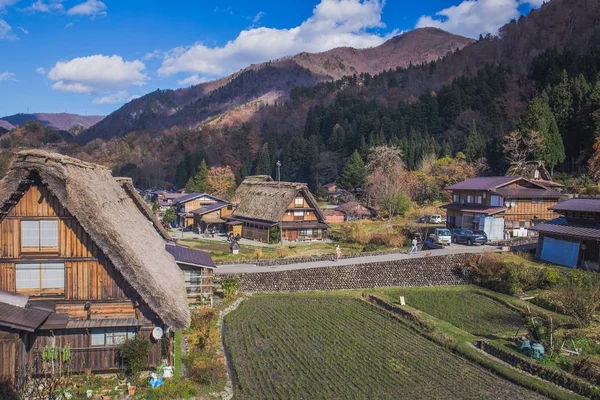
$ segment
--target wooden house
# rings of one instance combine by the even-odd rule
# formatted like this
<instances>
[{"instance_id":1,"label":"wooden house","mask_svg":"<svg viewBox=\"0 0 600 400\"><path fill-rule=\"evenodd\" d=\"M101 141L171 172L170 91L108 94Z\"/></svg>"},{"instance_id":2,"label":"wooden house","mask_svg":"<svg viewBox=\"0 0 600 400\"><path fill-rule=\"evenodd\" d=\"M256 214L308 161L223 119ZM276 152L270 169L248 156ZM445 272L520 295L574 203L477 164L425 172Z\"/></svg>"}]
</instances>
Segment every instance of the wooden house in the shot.
<instances>
[{"instance_id":1,"label":"wooden house","mask_svg":"<svg viewBox=\"0 0 600 400\"><path fill-rule=\"evenodd\" d=\"M171 359L173 329L183 329L189 325L190 317L183 273L165 247L165 240L131 199L130 195L106 168L57 154L36 150L18 152L6 176L0 183L0 290L16 296L16 301L6 301L6 296L0 296L0 307L13 306L11 313L0 313L1 336L10 336L14 341L0 345L0 360L11 361L0 366L0 375L9 380L15 370L38 367L42 350L69 347L71 351L70 369L74 372L116 371L120 366L119 344L129 337L142 336L152 342L148 366L156 366L164 359ZM165 333L159 340L158 331Z\"/></svg>"},{"instance_id":2,"label":"wooden house","mask_svg":"<svg viewBox=\"0 0 600 400\"><path fill-rule=\"evenodd\" d=\"M517 177L522 177L554 190L561 191L564 186L558 182L554 182L550 173L546 168L543 161L525 161L521 162L512 162L506 173L506 176Z\"/></svg>"},{"instance_id":3,"label":"wooden house","mask_svg":"<svg viewBox=\"0 0 600 400\"><path fill-rule=\"evenodd\" d=\"M363 206L360 202L356 201L349 201L335 208L336 211L341 212L344 216L344 221L353 221L368 218L371 216L371 211L367 207Z\"/></svg>"},{"instance_id":4,"label":"wooden house","mask_svg":"<svg viewBox=\"0 0 600 400\"><path fill-rule=\"evenodd\" d=\"M600 270L600 199L578 199L567 200L551 207L551 211L558 213L559 217L531 228L539 233L536 256L542 260L569 267L581 266L587 269Z\"/></svg>"},{"instance_id":5,"label":"wooden house","mask_svg":"<svg viewBox=\"0 0 600 400\"><path fill-rule=\"evenodd\" d=\"M447 227L452 228L463 228L484 230L490 240L499 240L509 236L525 236L530 235L529 229L536 224L555 218L557 214L549 208L557 204L564 195L533 181L521 177L505 176L498 177L477 177L458 183L447 188L452 192L452 203L441 206L447 210Z\"/></svg>"},{"instance_id":6,"label":"wooden house","mask_svg":"<svg viewBox=\"0 0 600 400\"><path fill-rule=\"evenodd\" d=\"M270 242L274 231L280 230L282 240L293 241L316 240L325 239L328 226L325 222L325 218L316 201L304 183L284 182L276 182L269 176L250 176L245 179L236 191L233 202L235 209L230 218L231 220L242 224L242 237L263 242Z\"/></svg>"},{"instance_id":7,"label":"wooden house","mask_svg":"<svg viewBox=\"0 0 600 400\"><path fill-rule=\"evenodd\" d=\"M216 233L227 232L227 217L233 213L233 206L231 203L220 200L214 203L207 204L191 212L193 215L193 231L202 234L209 232Z\"/></svg>"},{"instance_id":8,"label":"wooden house","mask_svg":"<svg viewBox=\"0 0 600 400\"><path fill-rule=\"evenodd\" d=\"M179 197L174 200L173 205L180 218L180 223L184 229L191 230L194 228L194 215L193 211L200 209L207 206L219 203L227 203L222 200L212 195L205 193L190 193Z\"/></svg>"}]
</instances>

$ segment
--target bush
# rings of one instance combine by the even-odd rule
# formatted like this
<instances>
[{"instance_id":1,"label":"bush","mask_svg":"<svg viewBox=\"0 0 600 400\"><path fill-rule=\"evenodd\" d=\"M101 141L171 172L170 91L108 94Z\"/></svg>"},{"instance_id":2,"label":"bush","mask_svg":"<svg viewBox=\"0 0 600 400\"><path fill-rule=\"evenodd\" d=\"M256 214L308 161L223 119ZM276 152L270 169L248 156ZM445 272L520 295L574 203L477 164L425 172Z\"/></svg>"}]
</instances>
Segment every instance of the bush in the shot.
<instances>
[{"instance_id":1,"label":"bush","mask_svg":"<svg viewBox=\"0 0 600 400\"><path fill-rule=\"evenodd\" d=\"M369 243L363 247L362 252L374 252L378 250L378 248L377 244L371 243Z\"/></svg>"},{"instance_id":2,"label":"bush","mask_svg":"<svg viewBox=\"0 0 600 400\"><path fill-rule=\"evenodd\" d=\"M596 385L600 385L600 360L597 359L597 357L589 356L582 356L574 358L571 368L573 373L595 384Z\"/></svg>"},{"instance_id":3,"label":"bush","mask_svg":"<svg viewBox=\"0 0 600 400\"><path fill-rule=\"evenodd\" d=\"M199 395L200 393L198 385L189 379L168 379L160 387L150 390L146 393L144 398L147 400L172 399L188 399Z\"/></svg>"},{"instance_id":4,"label":"bush","mask_svg":"<svg viewBox=\"0 0 600 400\"><path fill-rule=\"evenodd\" d=\"M254 258L257 260L261 258L263 253L262 254L262 249L259 248L254 251Z\"/></svg>"},{"instance_id":5,"label":"bush","mask_svg":"<svg viewBox=\"0 0 600 400\"><path fill-rule=\"evenodd\" d=\"M208 356L202 355L195 353L190 353L184 357L184 363L188 377L192 381L196 384L206 387L212 387L218 384L220 380L226 377L226 368L223 362Z\"/></svg>"},{"instance_id":6,"label":"bush","mask_svg":"<svg viewBox=\"0 0 600 400\"><path fill-rule=\"evenodd\" d=\"M141 372L147 369L148 359L150 348L151 346L149 341L138 335L132 339L128 339L121 345L119 349L123 364L123 372L132 379L134 380L138 378Z\"/></svg>"},{"instance_id":7,"label":"bush","mask_svg":"<svg viewBox=\"0 0 600 400\"><path fill-rule=\"evenodd\" d=\"M236 294L237 292L237 280L233 278L226 278L228 279L223 279L221 282L221 286L223 290L223 294L224 298L229 298Z\"/></svg>"},{"instance_id":8,"label":"bush","mask_svg":"<svg viewBox=\"0 0 600 400\"><path fill-rule=\"evenodd\" d=\"M288 251L287 247L280 247L278 250L278 254L280 258L285 258L287 255Z\"/></svg>"},{"instance_id":9,"label":"bush","mask_svg":"<svg viewBox=\"0 0 600 400\"><path fill-rule=\"evenodd\" d=\"M600 305L600 283L597 276L576 270L571 272L567 276L566 281L556 288L555 293L556 300L563 312L568 315L572 316L577 326L582 327L589 326L594 319L596 311Z\"/></svg>"}]
</instances>

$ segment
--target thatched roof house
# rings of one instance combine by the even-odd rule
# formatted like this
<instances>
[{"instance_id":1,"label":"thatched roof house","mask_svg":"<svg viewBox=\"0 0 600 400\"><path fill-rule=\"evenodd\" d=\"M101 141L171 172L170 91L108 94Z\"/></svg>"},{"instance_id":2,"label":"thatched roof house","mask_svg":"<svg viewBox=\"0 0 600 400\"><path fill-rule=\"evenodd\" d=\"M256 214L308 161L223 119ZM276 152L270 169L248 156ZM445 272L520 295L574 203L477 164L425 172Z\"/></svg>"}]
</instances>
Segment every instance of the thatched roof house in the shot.
<instances>
[{"instance_id":1,"label":"thatched roof house","mask_svg":"<svg viewBox=\"0 0 600 400\"><path fill-rule=\"evenodd\" d=\"M534 161L512 162L506 173L506 176L515 177L522 177L543 185L548 188L555 189L563 187L563 185L553 181L550 172L547 170L543 161L533 160Z\"/></svg>"},{"instance_id":2,"label":"thatched roof house","mask_svg":"<svg viewBox=\"0 0 600 400\"><path fill-rule=\"evenodd\" d=\"M268 233L258 231L267 231L271 226L280 225L283 237L289 240L298 240L302 237L322 238L327 227L324 216L315 199L309 190L306 184L293 182L276 182L269 176L261 175L247 177L237 189L232 202L236 208L232 215L233 219L245 223L241 236L258 240L268 241Z\"/></svg>"},{"instance_id":3,"label":"thatched roof house","mask_svg":"<svg viewBox=\"0 0 600 400\"><path fill-rule=\"evenodd\" d=\"M37 150L27 150L17 153L7 175L0 183L0 217L5 215L33 179L39 179L78 222L93 241L148 307L168 326L179 329L189 326L190 317L183 276L173 257L165 249L165 242L156 223L154 228L148 221L148 215L130 199L139 196L134 190L128 194L128 183L116 181L107 168L58 154Z\"/></svg>"}]
</instances>

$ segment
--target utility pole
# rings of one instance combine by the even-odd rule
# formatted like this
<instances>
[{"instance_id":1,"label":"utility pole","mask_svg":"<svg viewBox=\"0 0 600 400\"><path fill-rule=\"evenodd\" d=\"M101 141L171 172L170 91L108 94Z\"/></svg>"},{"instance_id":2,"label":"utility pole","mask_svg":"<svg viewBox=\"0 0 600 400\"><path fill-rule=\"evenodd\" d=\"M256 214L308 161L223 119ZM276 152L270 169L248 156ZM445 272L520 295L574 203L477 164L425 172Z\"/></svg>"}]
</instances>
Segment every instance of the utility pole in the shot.
<instances>
[{"instance_id":1,"label":"utility pole","mask_svg":"<svg viewBox=\"0 0 600 400\"><path fill-rule=\"evenodd\" d=\"M277 170L278 192L279 195L281 195L281 180L280 173L281 163L279 160L276 162ZM283 247L283 231L281 223L281 216L279 222L279 227L280 233L279 231L280 237L280 246Z\"/></svg>"}]
</instances>

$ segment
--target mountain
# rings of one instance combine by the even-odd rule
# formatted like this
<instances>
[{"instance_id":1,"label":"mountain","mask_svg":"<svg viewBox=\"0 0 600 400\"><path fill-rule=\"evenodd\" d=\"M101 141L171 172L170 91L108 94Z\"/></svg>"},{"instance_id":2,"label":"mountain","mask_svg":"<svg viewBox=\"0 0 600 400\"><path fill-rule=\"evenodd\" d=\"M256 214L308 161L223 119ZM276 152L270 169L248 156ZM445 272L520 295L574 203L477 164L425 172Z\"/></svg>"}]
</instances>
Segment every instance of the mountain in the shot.
<instances>
[{"instance_id":1,"label":"mountain","mask_svg":"<svg viewBox=\"0 0 600 400\"><path fill-rule=\"evenodd\" d=\"M17 114L0 118L0 126L10 130L15 127L23 124L29 121L36 121L46 126L56 130L69 131L74 128L79 129L82 127L85 129L89 128L103 119L105 117L96 115L88 116L83 116L75 114L61 113L42 113L26 114L20 113Z\"/></svg>"},{"instance_id":2,"label":"mountain","mask_svg":"<svg viewBox=\"0 0 600 400\"><path fill-rule=\"evenodd\" d=\"M14 129L14 125L13 125L8 122L4 120L0 119L0 129L4 130L2 131L0 131L0 133L3 133L3 131L8 131Z\"/></svg>"},{"instance_id":3,"label":"mountain","mask_svg":"<svg viewBox=\"0 0 600 400\"><path fill-rule=\"evenodd\" d=\"M201 84L186 89L157 91L130 102L81 134L76 140L82 144L98 138L107 139L134 131L165 129L175 126L195 128L223 113L232 111L247 121L261 105L276 103L287 99L292 89L301 86L313 86L320 82L333 81L342 77L365 73L373 75L389 69L431 62L470 44L473 40L432 28L423 28L414 30L393 38L377 47L365 49L337 48L321 53L304 53L274 61L252 65L239 72L215 81Z\"/></svg>"}]
</instances>

